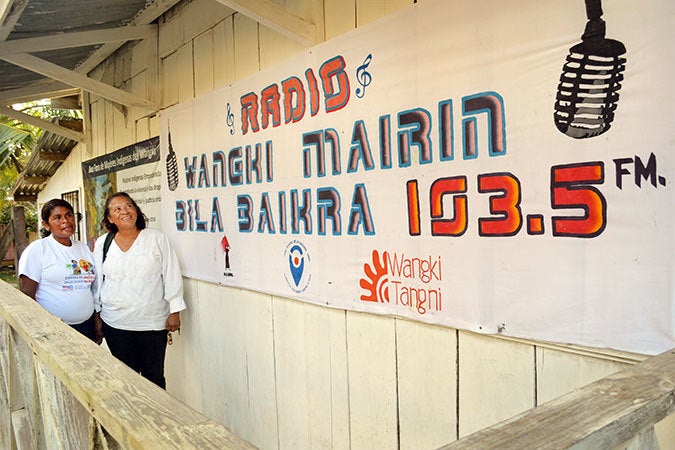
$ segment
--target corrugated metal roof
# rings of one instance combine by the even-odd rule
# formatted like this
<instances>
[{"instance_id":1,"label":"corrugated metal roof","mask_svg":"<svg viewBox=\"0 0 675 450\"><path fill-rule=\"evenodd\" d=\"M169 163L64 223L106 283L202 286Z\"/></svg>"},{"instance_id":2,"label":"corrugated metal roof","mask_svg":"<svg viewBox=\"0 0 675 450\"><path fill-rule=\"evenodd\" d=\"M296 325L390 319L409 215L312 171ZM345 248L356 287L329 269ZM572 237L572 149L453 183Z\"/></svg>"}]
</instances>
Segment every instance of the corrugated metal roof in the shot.
<instances>
[{"instance_id":1,"label":"corrugated metal roof","mask_svg":"<svg viewBox=\"0 0 675 450\"><path fill-rule=\"evenodd\" d=\"M7 37L7 41L50 35L67 32L97 30L120 27L127 24L152 1L148 0L88 0L84 1L62 0L27 0L23 11ZM39 74L0 60L0 92L29 86L46 78ZM85 60L98 46L88 46L55 50L33 54L35 56L68 69L74 69ZM26 0L14 0L14 5L10 11L19 9Z\"/></svg>"},{"instance_id":2,"label":"corrugated metal roof","mask_svg":"<svg viewBox=\"0 0 675 450\"><path fill-rule=\"evenodd\" d=\"M154 1L150 0L88 0L84 1L64 0L9 0L11 7L3 23L0 23L0 42L8 41L54 35L62 33L97 30L125 26ZM29 161L12 190L12 194L16 200L34 201L49 179L53 175L78 142L45 130L38 141ZM0 59L0 98L11 98L13 91L19 89L26 92L41 92L41 87L49 84L53 80ZM67 69L74 70L85 61L101 45L88 45L79 47L37 52L32 55ZM62 119L54 121L58 124L82 132L82 122Z\"/></svg>"},{"instance_id":3,"label":"corrugated metal roof","mask_svg":"<svg viewBox=\"0 0 675 450\"><path fill-rule=\"evenodd\" d=\"M36 201L38 193L43 189L49 178L55 174L57 170L76 145L76 141L45 131L38 140L29 160L10 193L16 201ZM52 121L59 125L82 132L82 121L78 119L56 119Z\"/></svg>"}]
</instances>

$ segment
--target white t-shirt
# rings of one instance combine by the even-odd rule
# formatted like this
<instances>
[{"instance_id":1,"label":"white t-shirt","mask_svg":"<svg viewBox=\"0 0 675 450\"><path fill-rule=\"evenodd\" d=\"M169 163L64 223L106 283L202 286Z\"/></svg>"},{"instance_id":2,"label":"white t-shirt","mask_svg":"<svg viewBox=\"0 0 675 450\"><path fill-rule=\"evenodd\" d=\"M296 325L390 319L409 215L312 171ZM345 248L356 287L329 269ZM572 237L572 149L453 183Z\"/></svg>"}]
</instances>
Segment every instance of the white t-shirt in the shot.
<instances>
[{"instance_id":1,"label":"white t-shirt","mask_svg":"<svg viewBox=\"0 0 675 450\"><path fill-rule=\"evenodd\" d=\"M167 238L161 231L147 228L142 230L130 248L124 253L113 239L104 263L102 260L103 247L106 235L100 236L95 243L94 252L95 261L101 269L98 274L101 287L97 297L96 309L101 311L101 319L112 327L125 330L138 331L164 330L169 313L177 312L186 308L183 296L182 275L177 257L171 247Z\"/></svg>"},{"instance_id":2,"label":"white t-shirt","mask_svg":"<svg viewBox=\"0 0 675 450\"><path fill-rule=\"evenodd\" d=\"M96 279L93 261L93 254L84 243L77 241L71 241L71 246L65 246L57 241L51 235L45 238L34 241L22 253L19 263L19 275L24 275L39 284L35 296L39 304L52 314L60 318L66 323L71 325L81 323L90 318L94 311L94 293L96 289Z\"/></svg>"}]
</instances>

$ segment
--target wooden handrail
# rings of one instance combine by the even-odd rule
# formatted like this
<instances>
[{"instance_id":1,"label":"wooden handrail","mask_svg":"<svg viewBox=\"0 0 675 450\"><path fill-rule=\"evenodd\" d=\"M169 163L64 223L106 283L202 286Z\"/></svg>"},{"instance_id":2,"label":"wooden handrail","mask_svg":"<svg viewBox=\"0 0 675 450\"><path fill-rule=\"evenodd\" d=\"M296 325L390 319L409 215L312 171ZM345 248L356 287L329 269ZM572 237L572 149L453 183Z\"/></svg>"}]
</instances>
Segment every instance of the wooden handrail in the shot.
<instances>
[{"instance_id":1,"label":"wooden handrail","mask_svg":"<svg viewBox=\"0 0 675 450\"><path fill-rule=\"evenodd\" d=\"M0 382L0 405L7 404L8 408L0 408L0 425L10 422L15 441L26 439L17 448L34 448L40 434L46 434L52 439L60 439L65 448L83 448L82 442L73 443L74 436L81 435L87 436L87 422L84 432L75 430L77 420L73 419L73 408L64 398L72 395L83 406L82 411L92 416L119 445L126 449L251 449L255 447L230 431L179 401L120 362L104 349L90 341L41 307L34 301L5 282L0 283ZM40 416L31 421L32 409L36 404L41 405ZM40 402L26 398L28 394L41 395ZM12 368L30 373L12 374ZM17 387L23 377L26 386ZM34 429L45 426L44 433ZM54 424L54 429L46 430L50 423ZM33 381L40 388L35 392Z\"/></svg>"},{"instance_id":2,"label":"wooden handrail","mask_svg":"<svg viewBox=\"0 0 675 450\"><path fill-rule=\"evenodd\" d=\"M641 436L653 441L653 425L675 412L675 348L631 367L578 389L557 399L552 400L512 418L475 433L442 447L442 449L524 449L528 448L547 449L589 449L612 448ZM635 448L657 448L642 444Z\"/></svg>"},{"instance_id":3,"label":"wooden handrail","mask_svg":"<svg viewBox=\"0 0 675 450\"><path fill-rule=\"evenodd\" d=\"M101 435L101 426L124 449L251 449L255 447L220 425L182 403L137 374L99 347L50 314L31 299L5 282L0 281L0 423L0 445L9 430L13 433L14 444L26 439L17 448L38 448L40 436L59 439L63 448L83 448L82 439L89 439L90 448L96 444L86 423L83 431L81 415L92 416ZM493 426L446 445L441 449L512 449L611 448L641 436L653 441L653 425L675 411L675 348ZM39 394L39 402L28 397Z\"/></svg>"}]
</instances>

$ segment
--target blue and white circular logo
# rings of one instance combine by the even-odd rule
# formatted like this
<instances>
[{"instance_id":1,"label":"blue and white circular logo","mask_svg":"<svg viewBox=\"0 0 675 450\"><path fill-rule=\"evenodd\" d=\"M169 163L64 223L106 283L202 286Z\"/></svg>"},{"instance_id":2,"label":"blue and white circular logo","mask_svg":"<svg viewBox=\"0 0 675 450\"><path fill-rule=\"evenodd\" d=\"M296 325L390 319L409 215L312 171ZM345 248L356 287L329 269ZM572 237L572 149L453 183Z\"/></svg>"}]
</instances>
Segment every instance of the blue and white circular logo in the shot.
<instances>
[{"instance_id":1,"label":"blue and white circular logo","mask_svg":"<svg viewBox=\"0 0 675 450\"><path fill-rule=\"evenodd\" d=\"M306 247L300 241L294 240L287 245L284 252L285 268L284 278L291 289L296 293L303 293L307 288L311 279L311 259Z\"/></svg>"}]
</instances>

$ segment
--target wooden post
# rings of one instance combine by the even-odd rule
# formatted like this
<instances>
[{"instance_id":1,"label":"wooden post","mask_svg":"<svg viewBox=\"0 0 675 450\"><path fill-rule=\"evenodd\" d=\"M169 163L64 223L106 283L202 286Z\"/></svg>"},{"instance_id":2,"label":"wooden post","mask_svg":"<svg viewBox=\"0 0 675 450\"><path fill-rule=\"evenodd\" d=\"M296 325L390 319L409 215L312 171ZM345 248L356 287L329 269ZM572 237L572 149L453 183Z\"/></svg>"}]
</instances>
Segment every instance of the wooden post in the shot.
<instances>
[{"instance_id":1,"label":"wooden post","mask_svg":"<svg viewBox=\"0 0 675 450\"><path fill-rule=\"evenodd\" d=\"M15 252L15 270L18 276L18 264L21 254L28 244L27 239L26 225L24 208L21 206L13 206L11 214Z\"/></svg>"},{"instance_id":2,"label":"wooden post","mask_svg":"<svg viewBox=\"0 0 675 450\"><path fill-rule=\"evenodd\" d=\"M8 367L9 373L8 388L9 410L13 432L17 449L47 449L47 438L42 422L42 414L38 387L34 368L35 358L29 343L20 337L13 328L8 333L8 340L7 345L9 356ZM32 302L38 307L37 302Z\"/></svg>"},{"instance_id":3,"label":"wooden post","mask_svg":"<svg viewBox=\"0 0 675 450\"><path fill-rule=\"evenodd\" d=\"M4 319L0 319L0 448L12 448L12 442L10 436L12 433L12 426L10 414L8 393L9 391L9 338L10 328Z\"/></svg>"},{"instance_id":4,"label":"wooden post","mask_svg":"<svg viewBox=\"0 0 675 450\"><path fill-rule=\"evenodd\" d=\"M87 449L89 441L89 420L90 416L88 411L55 376L41 360L36 357L34 365L39 392L40 406L44 431L48 437L47 444L51 449Z\"/></svg>"}]
</instances>

